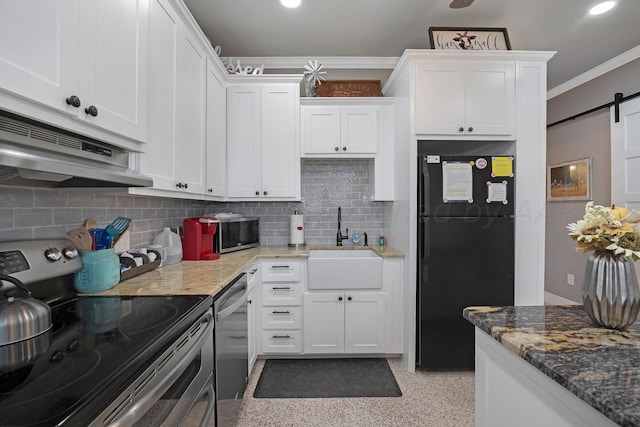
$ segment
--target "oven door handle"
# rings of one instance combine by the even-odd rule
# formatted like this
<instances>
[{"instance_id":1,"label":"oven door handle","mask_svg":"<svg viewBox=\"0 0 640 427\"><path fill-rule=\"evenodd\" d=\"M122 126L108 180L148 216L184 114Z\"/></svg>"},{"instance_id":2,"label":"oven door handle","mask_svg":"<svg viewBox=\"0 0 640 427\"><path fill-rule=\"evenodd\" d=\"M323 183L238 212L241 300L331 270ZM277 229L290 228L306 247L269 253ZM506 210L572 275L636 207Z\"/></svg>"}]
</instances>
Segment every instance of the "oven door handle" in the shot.
<instances>
[{"instance_id":1,"label":"oven door handle","mask_svg":"<svg viewBox=\"0 0 640 427\"><path fill-rule=\"evenodd\" d=\"M245 287L245 293L235 302L231 305L220 311L216 313L216 322L220 322L227 317L237 310L240 306L247 302L248 296L248 291Z\"/></svg>"},{"instance_id":2,"label":"oven door handle","mask_svg":"<svg viewBox=\"0 0 640 427\"><path fill-rule=\"evenodd\" d=\"M163 379L151 389L145 392L138 401L125 412L107 424L111 426L125 426L130 425L136 421L150 409L164 394L182 374L201 350L207 338L213 334L213 320L210 313L206 315L207 325L187 354L185 354L167 374L163 376Z\"/></svg>"}]
</instances>

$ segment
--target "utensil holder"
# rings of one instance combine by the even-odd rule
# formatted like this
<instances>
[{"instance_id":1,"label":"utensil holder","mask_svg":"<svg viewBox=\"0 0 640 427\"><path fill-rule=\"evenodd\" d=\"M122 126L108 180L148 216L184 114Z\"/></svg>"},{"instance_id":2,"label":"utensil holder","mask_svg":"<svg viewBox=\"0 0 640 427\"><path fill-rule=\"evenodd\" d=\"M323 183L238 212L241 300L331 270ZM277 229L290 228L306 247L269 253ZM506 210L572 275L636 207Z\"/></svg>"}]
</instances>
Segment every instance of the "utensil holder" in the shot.
<instances>
[{"instance_id":1,"label":"utensil holder","mask_svg":"<svg viewBox=\"0 0 640 427\"><path fill-rule=\"evenodd\" d=\"M85 293L92 292L98 292L110 289L119 283L120 279L120 264L119 259L113 248L96 251L81 251L80 256L83 263L83 267L75 273L74 284L76 291Z\"/></svg>"}]
</instances>

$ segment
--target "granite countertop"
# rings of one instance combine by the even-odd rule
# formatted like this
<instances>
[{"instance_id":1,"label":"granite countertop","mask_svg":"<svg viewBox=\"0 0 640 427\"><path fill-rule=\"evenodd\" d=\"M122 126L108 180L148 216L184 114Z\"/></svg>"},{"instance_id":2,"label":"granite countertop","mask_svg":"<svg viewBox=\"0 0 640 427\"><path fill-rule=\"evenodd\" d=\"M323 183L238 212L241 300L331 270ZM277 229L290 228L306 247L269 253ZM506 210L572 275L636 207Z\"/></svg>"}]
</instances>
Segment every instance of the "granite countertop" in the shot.
<instances>
[{"instance_id":1,"label":"granite countertop","mask_svg":"<svg viewBox=\"0 0 640 427\"><path fill-rule=\"evenodd\" d=\"M636 322L626 330L620 331L595 326L587 316L582 306L521 306L517 307L469 307L464 310L464 317L543 373L613 421L624 426L640 426L640 322Z\"/></svg>"},{"instance_id":2,"label":"granite countertop","mask_svg":"<svg viewBox=\"0 0 640 427\"><path fill-rule=\"evenodd\" d=\"M149 296L162 295L210 295L215 296L239 274L247 270L251 263L260 258L308 258L310 250L319 249L356 250L371 249L382 257L404 257L402 253L392 248L373 246L368 247L356 246L333 247L329 246L310 246L298 249L279 246L261 246L261 247L222 254L219 260L199 261L182 261L176 264L163 266L121 282L113 288L102 292L82 294L83 295Z\"/></svg>"}]
</instances>

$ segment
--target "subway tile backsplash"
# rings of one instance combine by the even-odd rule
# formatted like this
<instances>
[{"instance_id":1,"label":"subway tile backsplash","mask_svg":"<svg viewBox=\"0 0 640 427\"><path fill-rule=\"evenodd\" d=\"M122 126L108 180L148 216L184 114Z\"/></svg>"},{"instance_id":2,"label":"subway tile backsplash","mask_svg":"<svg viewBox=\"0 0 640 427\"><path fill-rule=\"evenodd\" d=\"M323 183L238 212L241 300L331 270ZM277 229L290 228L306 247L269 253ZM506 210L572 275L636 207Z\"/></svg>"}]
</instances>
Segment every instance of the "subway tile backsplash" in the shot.
<instances>
[{"instance_id":1,"label":"subway tile backsplash","mask_svg":"<svg viewBox=\"0 0 640 427\"><path fill-rule=\"evenodd\" d=\"M184 218L208 213L229 212L261 217L261 245L287 245L289 238L289 216L296 210L305 215L305 239L308 244L334 244L337 230L337 207L342 206L342 229L349 228L349 234L367 232L371 241L384 232L384 203L372 201L368 160L306 160L302 162L302 202L249 202L221 203L131 195L124 193L83 192L0 186L0 241L46 238L64 238L67 231L82 225L87 218L94 218L100 226L105 226L117 216L126 216L133 220L130 227L130 240L132 246L149 243L163 227L175 227L182 224Z\"/></svg>"}]
</instances>

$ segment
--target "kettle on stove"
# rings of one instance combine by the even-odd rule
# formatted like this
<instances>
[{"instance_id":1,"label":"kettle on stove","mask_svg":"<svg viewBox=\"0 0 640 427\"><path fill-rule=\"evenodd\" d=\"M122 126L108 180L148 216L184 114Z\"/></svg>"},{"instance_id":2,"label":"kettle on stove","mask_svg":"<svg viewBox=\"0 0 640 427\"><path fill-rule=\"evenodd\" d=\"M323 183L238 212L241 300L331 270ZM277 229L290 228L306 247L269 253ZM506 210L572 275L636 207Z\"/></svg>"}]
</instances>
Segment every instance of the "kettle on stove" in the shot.
<instances>
[{"instance_id":1,"label":"kettle on stove","mask_svg":"<svg viewBox=\"0 0 640 427\"><path fill-rule=\"evenodd\" d=\"M16 287L27 294L27 298L19 298L9 294L4 301L0 301L0 368L5 368L22 365L28 363L49 347L51 338L49 333L52 327L51 310L47 304L31 297L31 293L20 280L8 275L0 275L0 282L5 281L12 283Z\"/></svg>"}]
</instances>

